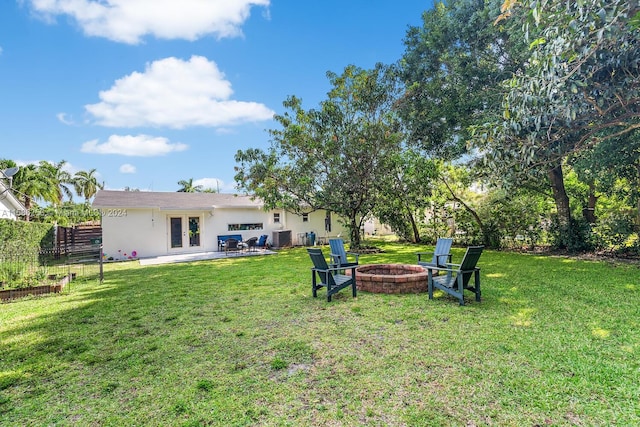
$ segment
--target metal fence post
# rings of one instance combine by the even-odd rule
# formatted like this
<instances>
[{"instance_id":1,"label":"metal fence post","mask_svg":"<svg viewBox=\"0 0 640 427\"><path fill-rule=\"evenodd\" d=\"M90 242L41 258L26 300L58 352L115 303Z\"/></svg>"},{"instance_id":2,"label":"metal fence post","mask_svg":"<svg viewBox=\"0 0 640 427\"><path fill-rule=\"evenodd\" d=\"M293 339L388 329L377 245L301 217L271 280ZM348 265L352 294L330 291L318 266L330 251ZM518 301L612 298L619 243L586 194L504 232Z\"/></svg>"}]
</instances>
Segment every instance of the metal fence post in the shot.
<instances>
[{"instance_id":1,"label":"metal fence post","mask_svg":"<svg viewBox=\"0 0 640 427\"><path fill-rule=\"evenodd\" d=\"M99 272L99 276L100 282L102 285L104 277L103 270L103 245L101 242L100 246L99 265L100 265Z\"/></svg>"}]
</instances>

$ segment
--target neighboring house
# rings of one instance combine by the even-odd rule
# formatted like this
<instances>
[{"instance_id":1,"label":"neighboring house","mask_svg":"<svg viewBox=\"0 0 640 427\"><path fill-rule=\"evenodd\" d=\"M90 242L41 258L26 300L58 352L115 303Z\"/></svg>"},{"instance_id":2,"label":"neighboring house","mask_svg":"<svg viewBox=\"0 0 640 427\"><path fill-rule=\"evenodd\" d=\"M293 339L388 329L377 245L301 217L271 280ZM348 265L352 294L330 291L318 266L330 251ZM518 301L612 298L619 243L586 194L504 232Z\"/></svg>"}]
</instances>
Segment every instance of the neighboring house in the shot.
<instances>
[{"instance_id":1,"label":"neighboring house","mask_svg":"<svg viewBox=\"0 0 640 427\"><path fill-rule=\"evenodd\" d=\"M16 220L18 215L23 215L26 213L26 209L22 203L15 197L9 188L5 186L5 184L0 181L0 219L7 219Z\"/></svg>"},{"instance_id":2,"label":"neighboring house","mask_svg":"<svg viewBox=\"0 0 640 427\"><path fill-rule=\"evenodd\" d=\"M316 242L338 235L348 236L348 232L335 218L323 211L317 211L304 215L297 215L280 209L264 211L262 201L246 196L218 193L152 192L99 190L94 199L93 207L100 210L102 215L102 231L104 252L107 258L119 259L140 258L172 254L218 250L218 235L241 235L243 241L266 234L272 244L274 235L290 234L290 245L306 244L309 240L300 240L312 232L316 234Z\"/></svg>"}]
</instances>

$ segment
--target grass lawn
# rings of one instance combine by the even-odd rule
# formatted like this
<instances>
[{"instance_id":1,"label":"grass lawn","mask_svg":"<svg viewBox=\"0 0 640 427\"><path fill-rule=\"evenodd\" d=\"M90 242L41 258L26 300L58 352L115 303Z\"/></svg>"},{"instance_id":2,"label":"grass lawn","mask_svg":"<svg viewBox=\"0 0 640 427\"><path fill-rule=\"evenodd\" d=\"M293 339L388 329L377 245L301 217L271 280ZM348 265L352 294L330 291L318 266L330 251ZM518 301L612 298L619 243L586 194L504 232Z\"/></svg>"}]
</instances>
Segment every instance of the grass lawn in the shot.
<instances>
[{"instance_id":1,"label":"grass lawn","mask_svg":"<svg viewBox=\"0 0 640 427\"><path fill-rule=\"evenodd\" d=\"M431 302L425 294L389 295L362 293L354 300L346 288L331 301L311 298L310 260L304 249L292 249L268 256L142 267L135 262L107 265L104 282L74 282L67 293L0 304L0 425L166 426L317 425L429 426L640 425L640 273L639 266L487 251L478 263L482 270L483 302L475 303L470 292L466 307L439 291ZM361 263L416 263L414 252L428 248L382 242L383 253L360 256ZM454 249L454 262L459 261L464 249Z\"/></svg>"}]
</instances>

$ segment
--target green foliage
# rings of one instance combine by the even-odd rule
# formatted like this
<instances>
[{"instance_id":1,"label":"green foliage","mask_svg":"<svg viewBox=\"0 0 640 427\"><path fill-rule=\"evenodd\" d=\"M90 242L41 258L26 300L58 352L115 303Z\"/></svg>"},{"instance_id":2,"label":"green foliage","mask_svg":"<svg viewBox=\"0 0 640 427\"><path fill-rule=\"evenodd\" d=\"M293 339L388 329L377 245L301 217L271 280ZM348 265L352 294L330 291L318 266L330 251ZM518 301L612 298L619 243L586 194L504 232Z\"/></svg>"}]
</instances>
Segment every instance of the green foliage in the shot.
<instances>
[{"instance_id":1,"label":"green foliage","mask_svg":"<svg viewBox=\"0 0 640 427\"><path fill-rule=\"evenodd\" d=\"M291 96L284 102L287 112L274 118L282 128L270 130L272 145L268 153L254 148L236 153L237 164L235 179L239 187L261 198L268 208L281 207L296 212L324 209L333 212L346 219L352 247L359 247L361 223L378 203L377 181L388 171L388 162L400 149L401 138L399 123L391 108L396 98L397 87L392 70L378 63L371 71L352 66L346 67L342 74L327 73L332 87L326 100L321 102L319 109L304 110L301 99Z\"/></svg>"},{"instance_id":2,"label":"green foliage","mask_svg":"<svg viewBox=\"0 0 640 427\"><path fill-rule=\"evenodd\" d=\"M64 202L64 197L68 198L68 202L71 203L73 194L70 187L73 187L79 196L84 196L87 203L95 194L98 189L102 189L103 185L98 182L96 176L96 168L89 171L79 171L73 176L64 169L67 163L64 159L56 163L41 161L37 164L28 164L20 167L13 179L12 190L21 201L27 210L25 218L28 222L31 211L36 201L43 201L57 207L61 206ZM0 159L0 168L16 167L15 161L7 159Z\"/></svg>"},{"instance_id":3,"label":"green foliage","mask_svg":"<svg viewBox=\"0 0 640 427\"><path fill-rule=\"evenodd\" d=\"M609 139L614 140L637 129L640 117L638 107L640 88L637 83L640 73L640 47L637 42L638 32L626 25L631 3L626 0L589 0L574 2L554 1L532 3L531 8L517 7L511 19L525 19L526 39L533 40L542 37L547 41L531 47L526 67L505 83L504 112L503 119L486 124L483 132L477 133L477 141L488 153L487 161L504 177L524 176L531 169L558 165L570 154L579 153Z\"/></svg>"},{"instance_id":4,"label":"green foliage","mask_svg":"<svg viewBox=\"0 0 640 427\"><path fill-rule=\"evenodd\" d=\"M639 246L638 243L638 227L635 221L635 215L628 210L619 211L609 210L599 216L597 225L593 226L593 233L596 247L599 249L608 250L620 253L638 253Z\"/></svg>"},{"instance_id":5,"label":"green foliage","mask_svg":"<svg viewBox=\"0 0 640 427\"><path fill-rule=\"evenodd\" d=\"M0 282L15 287L30 286L37 282L41 275L40 273L30 274L28 267L39 264L39 253L41 247L48 248L52 247L54 239L53 225L0 219Z\"/></svg>"},{"instance_id":6,"label":"green foliage","mask_svg":"<svg viewBox=\"0 0 640 427\"><path fill-rule=\"evenodd\" d=\"M176 191L181 192L193 193L196 192L203 192L204 189L202 185L194 185L193 180L193 178L189 178L188 180L181 180L177 183L180 187L181 188Z\"/></svg>"},{"instance_id":7,"label":"green foliage","mask_svg":"<svg viewBox=\"0 0 640 427\"><path fill-rule=\"evenodd\" d=\"M3 260L0 264L0 283L6 284L16 284L21 283L27 271L27 263L21 262Z\"/></svg>"},{"instance_id":8,"label":"green foliage","mask_svg":"<svg viewBox=\"0 0 640 427\"><path fill-rule=\"evenodd\" d=\"M410 27L405 38L406 50L400 62L400 75L407 89L399 104L400 115L408 129L409 140L425 148L433 155L446 159L455 159L467 151L468 127L475 123L481 123L500 114L502 95L501 81L509 78L519 69L527 50L519 25L511 21L504 22L499 27L492 24L500 9L500 0L480 1L450 0L424 12L422 27Z\"/></svg>"},{"instance_id":9,"label":"green foliage","mask_svg":"<svg viewBox=\"0 0 640 427\"><path fill-rule=\"evenodd\" d=\"M387 173L378 177L377 186L379 193L379 202L373 207L373 214L383 223L390 226L393 231L400 237L408 241L417 242L421 241L420 224L423 220L426 211L431 204L431 198L441 166L439 163L424 156L416 150L406 149L389 158Z\"/></svg>"},{"instance_id":10,"label":"green foliage","mask_svg":"<svg viewBox=\"0 0 640 427\"><path fill-rule=\"evenodd\" d=\"M20 252L34 251L35 255L41 247L51 247L54 242L54 228L52 224L30 223L5 219L0 219L0 253L10 251L13 253Z\"/></svg>"},{"instance_id":11,"label":"green foliage","mask_svg":"<svg viewBox=\"0 0 640 427\"><path fill-rule=\"evenodd\" d=\"M59 206L48 205L43 207L39 206L32 207L30 217L31 221L47 223L55 223L62 227L66 227L89 221L99 221L101 217L99 210L92 208L88 203L75 203L68 201Z\"/></svg>"},{"instance_id":12,"label":"green foliage","mask_svg":"<svg viewBox=\"0 0 640 427\"><path fill-rule=\"evenodd\" d=\"M571 253L576 253L592 251L595 247L591 231L591 226L584 218L571 218L570 223L567 225L558 220L558 216L553 215L549 231L551 244L554 249L565 249Z\"/></svg>"},{"instance_id":13,"label":"green foliage","mask_svg":"<svg viewBox=\"0 0 640 427\"><path fill-rule=\"evenodd\" d=\"M97 171L95 168L88 171L79 171L74 175L73 180L73 184L75 188L76 192L79 196L84 196L86 203L96 194L99 189L103 189L104 185L98 182L96 175Z\"/></svg>"}]
</instances>

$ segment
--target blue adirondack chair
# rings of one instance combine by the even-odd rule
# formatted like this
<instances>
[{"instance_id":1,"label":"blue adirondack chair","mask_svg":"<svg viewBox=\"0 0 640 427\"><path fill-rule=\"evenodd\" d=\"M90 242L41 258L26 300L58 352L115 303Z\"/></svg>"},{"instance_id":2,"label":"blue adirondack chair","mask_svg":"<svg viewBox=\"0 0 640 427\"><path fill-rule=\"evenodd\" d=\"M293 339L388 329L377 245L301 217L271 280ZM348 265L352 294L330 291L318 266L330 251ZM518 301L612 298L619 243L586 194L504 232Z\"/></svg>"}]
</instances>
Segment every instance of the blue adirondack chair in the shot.
<instances>
[{"instance_id":1,"label":"blue adirondack chair","mask_svg":"<svg viewBox=\"0 0 640 427\"><path fill-rule=\"evenodd\" d=\"M359 261L359 254L351 252L347 252L344 247L344 241L340 238L329 239L330 251L330 255L332 266L345 267L357 266ZM349 261L347 256L351 256L355 258L355 261Z\"/></svg>"},{"instance_id":2,"label":"blue adirondack chair","mask_svg":"<svg viewBox=\"0 0 640 427\"><path fill-rule=\"evenodd\" d=\"M464 256L460 264L447 264L446 267L431 266L425 267L428 272L428 287L429 299L433 299L433 289L438 288L451 295L458 298L460 305L464 305L464 290L472 291L475 295L475 300L479 302L481 300L480 279L480 268L476 266L484 247L482 246L472 246L467 248ZM446 274L435 276L433 271L445 272ZM470 286L470 280L473 275L475 286Z\"/></svg>"},{"instance_id":3,"label":"blue adirondack chair","mask_svg":"<svg viewBox=\"0 0 640 427\"><path fill-rule=\"evenodd\" d=\"M445 266L446 264L451 262L451 258L452 256L450 252L453 240L452 238L438 238L436 244L435 248L433 252L419 252L415 254L418 256L418 264L426 268L432 266L439 267ZM423 260L422 257L426 255L432 255L431 260Z\"/></svg>"},{"instance_id":4,"label":"blue adirondack chair","mask_svg":"<svg viewBox=\"0 0 640 427\"><path fill-rule=\"evenodd\" d=\"M350 267L351 271L351 275L340 274L339 272L345 267L330 267L327 263L321 249L317 248L306 248L315 267L311 268L312 276L312 294L314 298L317 297L317 291L323 287L327 287L327 301L330 302L333 295L351 285L353 297L356 297L356 265ZM320 278L320 283L317 282L317 278Z\"/></svg>"}]
</instances>

